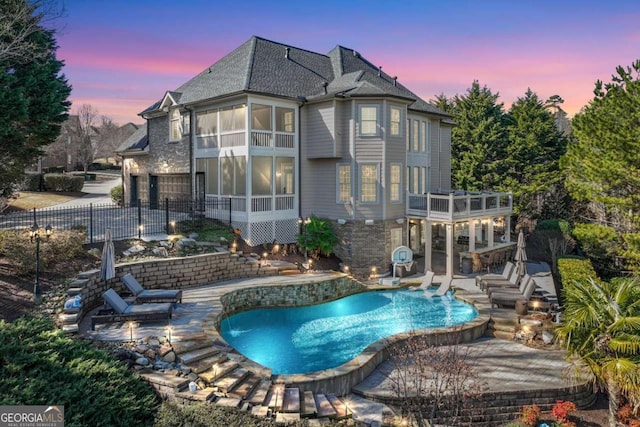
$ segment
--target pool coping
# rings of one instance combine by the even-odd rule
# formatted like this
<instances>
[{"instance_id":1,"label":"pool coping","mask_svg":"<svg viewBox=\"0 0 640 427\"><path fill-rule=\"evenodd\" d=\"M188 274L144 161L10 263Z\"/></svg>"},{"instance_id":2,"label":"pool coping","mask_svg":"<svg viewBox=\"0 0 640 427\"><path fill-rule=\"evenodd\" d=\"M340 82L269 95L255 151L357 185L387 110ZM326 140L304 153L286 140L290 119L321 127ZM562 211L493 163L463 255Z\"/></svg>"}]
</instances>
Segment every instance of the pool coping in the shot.
<instances>
[{"instance_id":1,"label":"pool coping","mask_svg":"<svg viewBox=\"0 0 640 427\"><path fill-rule=\"evenodd\" d=\"M490 317L490 304L482 299L473 298L471 294L466 291L454 288L454 297L475 307L478 312L477 317L471 321L450 327L446 327L423 329L397 334L372 343L353 359L337 367L304 374L271 374L271 369L243 356L239 362L247 368L269 376L272 382L278 383L316 393L334 393L340 395L348 394L354 386L360 383L374 371L378 365L388 358L389 354L387 350L392 346L400 345L411 337L417 336L426 337L429 345L438 345L470 342L479 338L485 333ZM220 334L219 327L222 318L233 313L225 311L223 297L220 301L222 311L215 316L215 339L229 345ZM363 292L383 290L399 290L399 286L389 287L378 286L372 287L364 285L360 291L337 296L332 300ZM271 284L265 288L282 288L296 286L291 284L275 285ZM304 286L311 286L318 285L321 281L305 281ZM330 280L337 280L341 278L348 277L352 280L349 276L340 276ZM231 294L239 290L233 290L223 295ZM254 309L254 306L247 306L246 310ZM322 300L315 303L327 302L331 300ZM261 288L260 284L250 288ZM302 305L290 305L287 307L296 307ZM267 308L263 306L258 308ZM281 308L286 306L277 306Z\"/></svg>"}]
</instances>

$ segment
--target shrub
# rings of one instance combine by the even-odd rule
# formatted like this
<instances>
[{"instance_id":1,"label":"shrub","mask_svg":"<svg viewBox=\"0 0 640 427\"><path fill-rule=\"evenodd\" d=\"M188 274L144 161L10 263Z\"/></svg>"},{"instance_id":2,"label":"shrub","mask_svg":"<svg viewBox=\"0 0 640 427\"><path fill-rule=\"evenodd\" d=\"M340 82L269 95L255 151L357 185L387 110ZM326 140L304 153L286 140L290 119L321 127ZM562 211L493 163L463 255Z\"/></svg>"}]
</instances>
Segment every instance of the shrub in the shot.
<instances>
[{"instance_id":1,"label":"shrub","mask_svg":"<svg viewBox=\"0 0 640 427\"><path fill-rule=\"evenodd\" d=\"M541 411L539 407L535 405L529 405L523 406L521 413L521 423L526 427L533 427L537 426L537 424L540 418Z\"/></svg>"},{"instance_id":2,"label":"shrub","mask_svg":"<svg viewBox=\"0 0 640 427\"><path fill-rule=\"evenodd\" d=\"M572 402L568 401L564 401L558 400L553 407L551 412L552 416L557 423L564 427L571 427L576 425L568 419L570 413L576 410L576 405Z\"/></svg>"},{"instance_id":3,"label":"shrub","mask_svg":"<svg viewBox=\"0 0 640 427\"><path fill-rule=\"evenodd\" d=\"M589 260L571 257L565 257L558 259L558 271L560 280L562 287L575 281L579 282L583 282L589 279L599 280L598 276Z\"/></svg>"},{"instance_id":4,"label":"shrub","mask_svg":"<svg viewBox=\"0 0 640 427\"><path fill-rule=\"evenodd\" d=\"M158 404L152 388L138 376L105 352L94 348L84 341L71 339L61 331L55 330L50 319L43 318L35 319L22 318L12 323L0 322L0 379L0 405L65 405L65 426L112 425L151 426Z\"/></svg>"},{"instance_id":5,"label":"shrub","mask_svg":"<svg viewBox=\"0 0 640 427\"><path fill-rule=\"evenodd\" d=\"M313 214L303 225L302 233L298 236L297 241L303 251L308 251L312 257L317 259L320 254L329 255L333 252L334 245L338 242L329 220L319 219Z\"/></svg>"},{"instance_id":6,"label":"shrub","mask_svg":"<svg viewBox=\"0 0 640 427\"><path fill-rule=\"evenodd\" d=\"M573 236L577 241L583 252L592 262L594 266L603 277L611 275L612 271L612 266L614 266L616 257L622 255L623 249L621 238L613 228L597 224L575 224L573 231Z\"/></svg>"},{"instance_id":7,"label":"shrub","mask_svg":"<svg viewBox=\"0 0 640 427\"><path fill-rule=\"evenodd\" d=\"M41 174L34 173L26 174L24 179L20 185L18 185L18 191L27 191L34 192L40 190L40 184Z\"/></svg>"},{"instance_id":8,"label":"shrub","mask_svg":"<svg viewBox=\"0 0 640 427\"><path fill-rule=\"evenodd\" d=\"M569 224L566 220L560 219L549 219L540 221L536 224L535 231L551 230L558 231L565 233L570 233L570 228Z\"/></svg>"},{"instance_id":9,"label":"shrub","mask_svg":"<svg viewBox=\"0 0 640 427\"><path fill-rule=\"evenodd\" d=\"M48 240L43 237L41 241L40 250L40 263L41 269L45 269L51 265L71 260L84 252L83 245L86 237L84 233L77 231L54 231L54 232ZM27 232L18 230L0 230L0 253L7 258L16 269L19 274L31 274L35 273L36 255L35 251L36 242L30 239ZM45 237L45 230L40 228L39 234Z\"/></svg>"},{"instance_id":10,"label":"shrub","mask_svg":"<svg viewBox=\"0 0 640 427\"><path fill-rule=\"evenodd\" d=\"M47 174L44 176L45 184L46 191L63 192L80 192L84 185L84 179L81 177L64 174Z\"/></svg>"},{"instance_id":11,"label":"shrub","mask_svg":"<svg viewBox=\"0 0 640 427\"><path fill-rule=\"evenodd\" d=\"M110 196L112 201L119 206L122 206L124 202L124 194L123 185L117 185L110 190Z\"/></svg>"}]
</instances>

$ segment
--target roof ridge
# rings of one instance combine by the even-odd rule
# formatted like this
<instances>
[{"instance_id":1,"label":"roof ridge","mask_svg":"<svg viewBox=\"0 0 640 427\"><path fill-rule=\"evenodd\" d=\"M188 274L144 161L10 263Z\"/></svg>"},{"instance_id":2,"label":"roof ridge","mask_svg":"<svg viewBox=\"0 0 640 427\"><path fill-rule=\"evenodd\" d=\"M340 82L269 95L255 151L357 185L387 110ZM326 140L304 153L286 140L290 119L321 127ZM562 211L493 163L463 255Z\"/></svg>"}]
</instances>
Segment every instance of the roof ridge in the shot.
<instances>
[{"instance_id":1,"label":"roof ridge","mask_svg":"<svg viewBox=\"0 0 640 427\"><path fill-rule=\"evenodd\" d=\"M307 49L298 47L293 45L287 44L280 42L264 38L265 37L255 36L255 34L252 38L259 40L265 41L271 43L285 47L293 48L302 51L310 53L316 55L326 57L328 58L328 55Z\"/></svg>"},{"instance_id":2,"label":"roof ridge","mask_svg":"<svg viewBox=\"0 0 640 427\"><path fill-rule=\"evenodd\" d=\"M260 37L254 36L251 39L252 46L251 47L251 53L249 56L249 60L250 62L247 67L247 73L245 77L245 81L243 86L244 90L249 90L249 88L253 71L253 67L255 58L255 54L257 43L258 38Z\"/></svg>"}]
</instances>

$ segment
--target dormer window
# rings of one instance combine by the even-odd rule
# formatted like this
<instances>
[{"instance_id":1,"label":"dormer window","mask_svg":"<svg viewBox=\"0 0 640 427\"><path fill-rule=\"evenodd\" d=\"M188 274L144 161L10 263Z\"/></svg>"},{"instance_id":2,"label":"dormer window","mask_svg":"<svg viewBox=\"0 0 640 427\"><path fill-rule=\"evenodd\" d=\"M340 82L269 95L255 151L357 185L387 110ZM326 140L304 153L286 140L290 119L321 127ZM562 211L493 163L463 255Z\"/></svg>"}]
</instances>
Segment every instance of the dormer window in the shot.
<instances>
[{"instance_id":1,"label":"dormer window","mask_svg":"<svg viewBox=\"0 0 640 427\"><path fill-rule=\"evenodd\" d=\"M170 117L170 141L178 141L182 138L181 125L181 116L178 108L174 108L176 109L171 110Z\"/></svg>"}]
</instances>

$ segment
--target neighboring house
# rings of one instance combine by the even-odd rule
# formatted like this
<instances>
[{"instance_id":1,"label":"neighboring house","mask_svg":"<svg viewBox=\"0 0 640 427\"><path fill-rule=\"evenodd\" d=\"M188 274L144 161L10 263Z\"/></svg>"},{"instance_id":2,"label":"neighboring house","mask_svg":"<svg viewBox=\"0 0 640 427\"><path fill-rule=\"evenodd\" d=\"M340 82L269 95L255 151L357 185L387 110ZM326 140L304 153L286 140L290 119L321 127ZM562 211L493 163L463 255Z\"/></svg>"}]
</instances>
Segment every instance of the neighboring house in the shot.
<instances>
[{"instance_id":1,"label":"neighboring house","mask_svg":"<svg viewBox=\"0 0 640 427\"><path fill-rule=\"evenodd\" d=\"M427 103L352 49L338 46L325 55L255 37L245 43L178 88L166 92L161 99L139 114L147 120L146 131L135 132L117 151L123 156L124 200L178 198L214 199L231 198L232 224L250 244L294 242L304 225L304 218L314 215L332 220L340 242L335 252L358 275L388 271L392 250L400 245L408 245L422 253L430 252L432 234L429 213L446 205L449 196L429 208L429 193L450 191L451 128L454 124L446 113ZM435 222L457 223L461 219L436 217Z\"/></svg>"}]
</instances>

